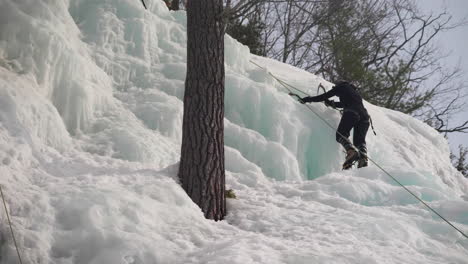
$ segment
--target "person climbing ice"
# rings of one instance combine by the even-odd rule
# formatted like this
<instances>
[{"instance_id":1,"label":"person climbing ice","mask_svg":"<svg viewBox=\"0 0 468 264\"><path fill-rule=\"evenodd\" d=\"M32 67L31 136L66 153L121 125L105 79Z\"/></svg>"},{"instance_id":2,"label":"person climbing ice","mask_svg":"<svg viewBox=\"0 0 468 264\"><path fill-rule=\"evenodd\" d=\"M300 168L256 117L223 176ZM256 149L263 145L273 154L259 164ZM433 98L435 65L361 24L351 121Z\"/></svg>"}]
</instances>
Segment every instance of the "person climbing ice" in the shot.
<instances>
[{"instance_id":1,"label":"person climbing ice","mask_svg":"<svg viewBox=\"0 0 468 264\"><path fill-rule=\"evenodd\" d=\"M332 89L318 96L298 97L300 103L319 102L324 101L326 105L336 108L343 108L343 114L338 127L336 135L336 141L342 145L346 151L346 157L343 166L344 171L350 168L358 160L358 168L360 168L368 166L367 150L366 143L366 136L370 123L370 117L365 107L364 107L362 98L354 85L346 81L338 81ZM353 143L352 145L349 139L350 132L354 127L353 138ZM340 101L336 102L328 99L336 95Z\"/></svg>"}]
</instances>

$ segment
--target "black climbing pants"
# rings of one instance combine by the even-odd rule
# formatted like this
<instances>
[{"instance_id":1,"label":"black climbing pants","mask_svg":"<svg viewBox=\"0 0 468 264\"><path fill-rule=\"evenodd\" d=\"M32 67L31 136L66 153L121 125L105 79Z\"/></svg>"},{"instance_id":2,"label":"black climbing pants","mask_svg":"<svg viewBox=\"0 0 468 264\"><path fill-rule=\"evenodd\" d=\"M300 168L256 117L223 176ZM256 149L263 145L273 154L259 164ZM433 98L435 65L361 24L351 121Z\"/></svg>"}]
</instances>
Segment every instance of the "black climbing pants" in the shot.
<instances>
[{"instance_id":1,"label":"black climbing pants","mask_svg":"<svg viewBox=\"0 0 468 264\"><path fill-rule=\"evenodd\" d=\"M350 149L352 146L348 138L350 134L351 129L354 128L353 137L353 143L361 152L367 153L366 142L366 135L370 124L369 120L369 116L366 112L362 112L358 111L345 109L337 130L336 137L337 142L343 145L346 150Z\"/></svg>"}]
</instances>

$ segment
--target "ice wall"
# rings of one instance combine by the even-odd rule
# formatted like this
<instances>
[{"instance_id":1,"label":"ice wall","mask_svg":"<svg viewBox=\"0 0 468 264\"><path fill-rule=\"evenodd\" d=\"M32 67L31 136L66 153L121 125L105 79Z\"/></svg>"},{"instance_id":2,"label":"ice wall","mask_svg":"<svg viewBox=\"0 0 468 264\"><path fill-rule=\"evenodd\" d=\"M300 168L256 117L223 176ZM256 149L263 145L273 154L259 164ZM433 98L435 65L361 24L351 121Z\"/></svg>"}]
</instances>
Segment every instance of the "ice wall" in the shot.
<instances>
[{"instance_id":1,"label":"ice wall","mask_svg":"<svg viewBox=\"0 0 468 264\"><path fill-rule=\"evenodd\" d=\"M71 135L83 141L80 145L86 151L103 155L109 155L127 160L153 162L162 166L166 166L174 162L178 154L176 142L179 131L176 126L180 123L180 102L157 90L149 91L141 90L156 77L154 65L159 59L150 48L157 49L155 36L166 37L159 32L147 32L144 24L134 15L145 16L138 3L124 2L119 5L112 5L112 1L97 2L93 1L51 1L2 1L0 41L2 65L14 73L27 76L35 90L60 116L61 120L55 122L64 124L68 132L52 129L46 125L38 124L34 135L46 136L48 142L62 142ZM132 22L124 29L122 22L114 23L117 18L112 12L116 12L124 18L130 15ZM170 113L166 118L159 114L159 110ZM144 39L136 39L128 35L139 36ZM37 113L41 116L50 116L46 113ZM153 37L143 38L143 33ZM119 93L126 90L133 91L123 94ZM143 78L146 73L152 78ZM114 6L120 6L122 10L117 10ZM127 109L135 109L136 114ZM62 144L55 144L51 147L57 147ZM136 87L133 82L141 84ZM168 85L166 89L174 89ZM133 129L125 129L129 125ZM154 148L154 143L160 147Z\"/></svg>"},{"instance_id":2,"label":"ice wall","mask_svg":"<svg viewBox=\"0 0 468 264\"><path fill-rule=\"evenodd\" d=\"M61 142L71 135L83 141L80 145L85 151L132 161L153 162L163 167L176 161L180 139L182 106L185 72L185 12L168 13L161 1L152 1L149 11L142 10L139 1L104 1L78 0L60 3L50 0L35 2L2 1L4 11L1 35L2 61L11 71L27 75L37 84L37 90L58 112L69 133L47 135L56 141ZM334 132L305 108L287 97L285 89L268 74L271 72L299 88L316 95L319 82L330 88L329 83L305 72L273 61L250 55L248 49L226 36L226 145L237 149L248 159L260 166L267 176L277 179L312 179L338 169L343 155L334 138ZM446 183L459 190L466 188L450 176L457 173L448 164L448 148L446 142L428 127L409 117L369 106L379 133L378 138L369 133L370 153L378 163L423 168L429 173L439 175ZM339 114L315 103L314 109L336 126L339 119ZM47 126L42 126L36 133L42 135L48 134ZM250 59L268 68L264 70L253 65ZM433 155L432 146L441 151L441 155Z\"/></svg>"},{"instance_id":3,"label":"ice wall","mask_svg":"<svg viewBox=\"0 0 468 264\"><path fill-rule=\"evenodd\" d=\"M161 0L147 1L149 11L144 10L139 0L0 0L0 172L20 244L29 263L216 263L228 260L233 263L295 263L299 262L380 263L392 258L413 263L462 263L467 251L455 232L423 208L400 187L374 166L360 170L340 172L340 164L344 156L332 130L304 106L291 99L283 87L271 77L270 73L313 95L319 82L330 88L331 84L309 73L272 60L251 55L246 47L226 35L226 108L225 129L227 185L236 190L240 199L229 203L230 214L227 222L214 224L206 220L178 185L176 175L180 147L185 70L186 17L184 12L169 12ZM426 125L404 114L366 104L373 119L379 136L368 133L369 155L421 197L464 228L468 223L468 203L460 197L468 191L466 180L450 165L448 145L444 138ZM312 109L336 127L340 118L339 113L320 104L311 104ZM2 263L16 262L13 245L7 239L1 246ZM0 224L0 234L8 234L7 225ZM389 237L382 227L391 227L393 236ZM373 255L361 248L369 248L380 254ZM262 69L252 64L251 60L267 69ZM400 256L398 249L408 247ZM311 255L310 250L323 253Z\"/></svg>"}]
</instances>

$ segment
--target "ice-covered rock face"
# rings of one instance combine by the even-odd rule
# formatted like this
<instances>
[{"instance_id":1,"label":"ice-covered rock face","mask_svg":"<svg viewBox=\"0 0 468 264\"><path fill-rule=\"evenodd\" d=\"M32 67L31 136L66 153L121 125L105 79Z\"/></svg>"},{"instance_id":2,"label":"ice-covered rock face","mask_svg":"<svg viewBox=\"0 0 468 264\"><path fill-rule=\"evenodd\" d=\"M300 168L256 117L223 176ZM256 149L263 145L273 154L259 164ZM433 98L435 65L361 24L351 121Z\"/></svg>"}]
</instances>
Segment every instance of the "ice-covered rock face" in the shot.
<instances>
[{"instance_id":1,"label":"ice-covered rock face","mask_svg":"<svg viewBox=\"0 0 468 264\"><path fill-rule=\"evenodd\" d=\"M159 49L159 37L166 40L169 30L157 30L160 20L142 11L138 2L124 1L117 3L113 1L71 1L70 3L61 1L2 1L2 19L0 37L1 57L2 65L11 71L27 77L35 93L60 115L61 120L45 112L36 113L44 119L53 119L46 122L64 124L68 132L38 122L35 126L33 136L42 136L51 147L60 148L63 142L69 140L70 135L82 141L79 146L88 152L134 161L153 162L162 166L172 164L177 158L182 105L175 95L182 96L182 79L179 85L165 85L155 80L167 78L159 78L164 69L158 68L158 63L170 56L168 52ZM184 67L173 65L164 66L179 69L183 77ZM185 37L181 30L178 35L174 33L182 43ZM10 93L15 87L5 87L5 93ZM21 104L30 104L29 99L23 98ZM182 51L182 55L172 55L182 60L184 56ZM28 110L18 106L20 112Z\"/></svg>"},{"instance_id":2,"label":"ice-covered rock face","mask_svg":"<svg viewBox=\"0 0 468 264\"><path fill-rule=\"evenodd\" d=\"M138 1L104 1L76 0L68 2L41 1L36 4L32 2L3 1L4 12L1 35L2 60L5 67L16 73L28 75L39 93L61 117L61 121L54 117L55 122L64 124L68 133L40 124L33 129L53 147L59 147L70 135L82 141L81 146L86 151L132 161L153 162L164 167L177 161L181 134L182 106L185 72L186 19L183 12L168 13L163 1L154 1L146 13ZM226 36L226 145L240 151L244 157L260 167L266 176L280 180L297 180L312 179L338 169L343 155L332 130L307 109L287 97L285 88L272 78L270 72L300 89L316 94L316 88L320 82L330 89L329 83L308 73L273 61L250 55L248 49ZM380 137L375 137L369 132L369 153L378 163L418 168L423 173L440 174L445 182L455 188L460 185L450 176L455 173L448 162L448 148L444 139L423 124L407 116L368 105ZM340 117L338 113L325 108L322 104L314 104L312 108L336 127ZM268 69L262 69L252 64L251 59ZM433 155L436 149L442 154Z\"/></svg>"},{"instance_id":3,"label":"ice-covered rock face","mask_svg":"<svg viewBox=\"0 0 468 264\"><path fill-rule=\"evenodd\" d=\"M217 263L228 260L232 263L382 263L394 258L396 263L462 263L467 257L466 245L457 241L457 233L418 205L416 201L374 165L361 170L340 172L340 164L345 155L335 140L334 131L318 118L316 113L336 128L340 118L339 113L320 104L311 104L313 113L287 95L286 89L273 78L271 74L312 95L316 95L319 82L331 89L331 84L309 73L272 60L251 55L246 47L226 35L225 42L226 81L225 118L227 188L234 188L239 200L229 203L228 223L209 223L178 185L176 176L181 137L184 84L186 69L186 12L169 12L162 0L147 0L148 10L144 10L139 0L0 0L0 173L22 250L28 263ZM468 191L466 180L450 165L448 145L444 138L426 125L406 115L366 103L379 136L368 133L369 156L450 219L466 229L468 222L468 203L459 197ZM9 239L1 247L0 262L10 263L17 260ZM0 234L7 234L7 227L0 224Z\"/></svg>"}]
</instances>

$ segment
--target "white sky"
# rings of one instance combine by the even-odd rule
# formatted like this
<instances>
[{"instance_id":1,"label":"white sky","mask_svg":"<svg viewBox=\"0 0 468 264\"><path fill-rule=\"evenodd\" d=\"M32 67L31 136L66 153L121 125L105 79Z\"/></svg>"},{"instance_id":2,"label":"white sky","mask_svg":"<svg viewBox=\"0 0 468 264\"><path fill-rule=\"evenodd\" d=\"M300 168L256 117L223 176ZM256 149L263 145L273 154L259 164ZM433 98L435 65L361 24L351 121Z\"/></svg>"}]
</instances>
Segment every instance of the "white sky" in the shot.
<instances>
[{"instance_id":1,"label":"white sky","mask_svg":"<svg viewBox=\"0 0 468 264\"><path fill-rule=\"evenodd\" d=\"M467 84L468 84L468 36L468 24L447 32L441 33L438 42L444 51L452 52L451 54L447 59L446 65L455 65L460 62ZM447 7L447 11L454 17L454 21L459 20L465 17L468 17L468 0L415 0L423 11L431 11L438 12L443 6ZM449 133L449 139L452 150L456 151L459 144L462 144L468 147L468 133ZM458 114L452 123L458 124L468 119L468 106L462 113Z\"/></svg>"}]
</instances>

